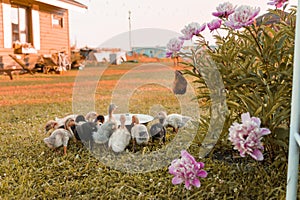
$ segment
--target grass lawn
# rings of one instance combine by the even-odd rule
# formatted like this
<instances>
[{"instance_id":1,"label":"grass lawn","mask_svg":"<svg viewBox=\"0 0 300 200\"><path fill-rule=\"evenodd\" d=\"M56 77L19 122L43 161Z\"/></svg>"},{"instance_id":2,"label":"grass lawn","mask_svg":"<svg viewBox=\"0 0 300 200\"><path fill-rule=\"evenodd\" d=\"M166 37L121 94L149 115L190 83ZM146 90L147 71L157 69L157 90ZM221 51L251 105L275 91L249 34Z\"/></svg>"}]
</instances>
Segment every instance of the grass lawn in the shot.
<instances>
[{"instance_id":1,"label":"grass lawn","mask_svg":"<svg viewBox=\"0 0 300 200\"><path fill-rule=\"evenodd\" d=\"M153 163L162 162L172 157L172 152L163 157L151 157L150 161L147 156L166 147L157 143L144 147L135 153L128 151L121 155L105 154L105 160L93 155L79 143L70 142L67 155L63 156L47 148L43 141L43 127L48 120L65 116L73 112L73 90L79 71L69 71L61 75L46 75L42 74L15 76L12 81L6 76L0 76L0 141L0 199L148 199L250 199L285 199L286 179L286 161L282 161L282 166L275 165L269 161L257 162L249 158L241 158L228 146L219 144L209 156L200 160L197 156L199 149L199 142L203 134L202 129L195 130L198 134L187 150L198 160L205 163L205 169L208 173L207 178L201 179L201 187L186 191L183 184L174 186L171 182L173 176L168 171L168 165L162 164L160 168L142 173L129 173L114 168L110 162L116 162L114 166L126 168L123 155L138 155L141 163L146 168L151 168ZM143 85L146 72L143 76L139 76L135 79L129 79L137 85L128 102L129 111L135 113L152 114L160 105L170 113L176 112L180 113L181 106L179 100L173 95L171 91L160 85L155 83ZM120 79L131 70L142 65L138 63L131 63L115 66L109 66L105 69L98 67L94 69L104 71L94 91L95 109L98 113L106 115L108 106L112 99L113 93ZM86 85L88 89L90 83L93 88L93 83L98 77L94 74L86 77ZM171 144L175 136L168 128L166 145ZM88 100L93 97L85 96ZM232 159L225 159L229 155Z\"/></svg>"}]
</instances>

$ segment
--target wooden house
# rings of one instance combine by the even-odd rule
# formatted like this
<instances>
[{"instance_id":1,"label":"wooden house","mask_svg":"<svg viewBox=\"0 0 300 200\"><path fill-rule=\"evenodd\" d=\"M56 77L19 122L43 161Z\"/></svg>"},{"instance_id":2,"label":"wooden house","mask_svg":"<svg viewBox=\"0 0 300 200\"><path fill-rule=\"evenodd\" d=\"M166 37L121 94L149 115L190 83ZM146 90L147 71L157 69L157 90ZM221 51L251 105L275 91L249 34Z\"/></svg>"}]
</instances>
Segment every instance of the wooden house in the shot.
<instances>
[{"instance_id":1,"label":"wooden house","mask_svg":"<svg viewBox=\"0 0 300 200\"><path fill-rule=\"evenodd\" d=\"M70 55L69 19L69 10L79 10L83 11L87 9L87 6L73 0L0 0L0 58L0 64L3 62L4 66L12 62L12 60L8 54L21 53L34 53L39 55L52 53L51 51L65 51ZM15 50L16 44L29 44L30 48L26 49L16 49Z\"/></svg>"}]
</instances>

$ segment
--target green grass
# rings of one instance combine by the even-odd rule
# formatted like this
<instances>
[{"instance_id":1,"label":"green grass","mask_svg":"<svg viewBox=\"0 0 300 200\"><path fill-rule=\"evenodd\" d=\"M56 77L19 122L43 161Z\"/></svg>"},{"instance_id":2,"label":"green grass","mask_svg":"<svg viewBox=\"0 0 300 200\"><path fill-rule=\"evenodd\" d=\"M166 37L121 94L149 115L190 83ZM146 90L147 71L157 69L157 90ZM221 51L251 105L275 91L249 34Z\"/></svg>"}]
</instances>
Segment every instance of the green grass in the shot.
<instances>
[{"instance_id":1,"label":"green grass","mask_svg":"<svg viewBox=\"0 0 300 200\"><path fill-rule=\"evenodd\" d=\"M37 74L33 75L25 75L17 77L11 82L7 76L0 76L0 113L0 138L1 142L0 149L0 199L129 199L240 199L244 200L251 199L285 199L286 177L286 163L281 166L275 166L267 160L261 162L257 162L249 158L239 158L237 153L227 146L217 146L209 157L202 159L197 158L199 147L197 143L193 142L188 151L200 161L205 162L205 169L208 173L207 178L201 180L201 187L189 191L185 189L183 185L171 185L172 176L168 172L168 165L152 172L132 174L117 170L105 164L90 153L85 147L77 143L69 143L67 156L63 156L47 148L43 142L43 126L48 120L72 113L72 89L76 74L75 70L62 76ZM149 113L153 104L161 104L170 112L180 112L179 103L172 93L157 85L148 85L139 88L135 91L129 102L130 112L143 113ZM110 66L102 77L96 92L97 112L105 114L108 106L114 85L113 81L118 80L122 75L120 71L124 73L139 64L128 64L117 66ZM157 143L135 153L141 157L164 147ZM167 144L172 142L174 135L168 129ZM25 92L20 95L13 92L20 88ZM224 159L229 155L237 156L230 160ZM114 154L109 154L106 159L113 158ZM199 135L204 134L200 127ZM104 81L112 81L106 85ZM130 156L133 152L127 152ZM221 155L217 159L216 154ZM61 86L58 90L54 88ZM8 92L3 93L7 88ZM32 89L35 85L36 89Z\"/></svg>"}]
</instances>

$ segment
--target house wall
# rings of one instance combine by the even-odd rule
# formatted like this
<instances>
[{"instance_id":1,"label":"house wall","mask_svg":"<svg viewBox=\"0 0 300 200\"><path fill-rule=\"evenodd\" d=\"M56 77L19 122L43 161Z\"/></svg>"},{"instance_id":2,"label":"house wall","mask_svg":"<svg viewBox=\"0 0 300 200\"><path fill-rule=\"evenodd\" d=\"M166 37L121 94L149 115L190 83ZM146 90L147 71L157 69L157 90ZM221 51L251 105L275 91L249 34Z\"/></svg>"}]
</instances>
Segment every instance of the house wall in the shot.
<instances>
[{"instance_id":1,"label":"house wall","mask_svg":"<svg viewBox=\"0 0 300 200\"><path fill-rule=\"evenodd\" d=\"M54 52L65 50L70 56L69 23L69 15L68 10L37 2L30 0L14 0L12 3L27 6L34 7L34 9L39 11L40 31L40 48L37 53L41 55L43 54L56 53ZM0 62L4 63L4 67L9 64L13 64L15 62L7 55L13 54L14 50L13 48L4 48L3 17L2 3L9 3L9 0L0 0ZM52 26L52 14L63 17L63 27ZM33 36L29 35L32 39ZM29 23L29 28L31 28L30 25Z\"/></svg>"},{"instance_id":2,"label":"house wall","mask_svg":"<svg viewBox=\"0 0 300 200\"><path fill-rule=\"evenodd\" d=\"M3 30L3 17L2 12L3 14L2 6L1 4L0 9L0 14L1 12L0 17L0 30ZM0 31L0 47L1 49L4 45L3 32L3 31Z\"/></svg>"},{"instance_id":3,"label":"house wall","mask_svg":"<svg viewBox=\"0 0 300 200\"><path fill-rule=\"evenodd\" d=\"M64 50L70 55L69 24L69 17L67 9L62 15L63 17L63 27L58 27L52 26L52 13L42 10L40 10L40 35L41 39L40 46L41 44L41 49L38 53L44 54L55 53L53 52Z\"/></svg>"},{"instance_id":4,"label":"house wall","mask_svg":"<svg viewBox=\"0 0 300 200\"><path fill-rule=\"evenodd\" d=\"M13 49L7 49L3 48L4 46L4 34L3 29L4 31L3 22L3 13L2 2L6 2L5 1L1 1L0 4L1 2L0 9L0 28L1 26L0 31L0 64L2 63L6 64L10 64L12 61L8 55L9 54L13 53ZM2 68L2 65L1 66Z\"/></svg>"}]
</instances>

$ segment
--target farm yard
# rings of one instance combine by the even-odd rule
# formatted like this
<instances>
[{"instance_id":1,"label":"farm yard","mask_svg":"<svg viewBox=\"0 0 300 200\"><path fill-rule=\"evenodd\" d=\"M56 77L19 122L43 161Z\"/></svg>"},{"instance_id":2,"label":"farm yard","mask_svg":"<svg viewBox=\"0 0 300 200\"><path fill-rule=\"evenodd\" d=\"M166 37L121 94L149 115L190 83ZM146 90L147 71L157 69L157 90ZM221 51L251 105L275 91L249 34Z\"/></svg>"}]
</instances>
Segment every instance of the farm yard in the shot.
<instances>
[{"instance_id":1,"label":"farm yard","mask_svg":"<svg viewBox=\"0 0 300 200\"><path fill-rule=\"evenodd\" d=\"M70 141L67 156L62 156L62 151L56 152L49 149L44 143L44 125L48 120L72 114L72 97L76 76L80 71L71 70L62 75L52 74L40 74L15 76L12 81L6 76L0 76L0 141L0 199L118 199L255 199L285 199L287 160L276 161L266 154L264 161L255 161L249 157L241 158L237 152L222 137L211 153L204 158L199 158L199 149L202 140L207 131L206 127L200 126L195 137L187 150L199 162L205 163L204 169L208 174L206 178L201 178L201 185L199 189L195 187L188 191L182 184L176 185L171 184L173 176L169 173L168 166L142 173L130 173L115 169L93 155L81 143ZM157 84L148 84L135 90L129 101L129 109L131 113L139 113L150 114L152 105L161 104L170 113L180 113L180 106L177 98L171 91ZM106 115L113 91L118 81L130 70L141 65L137 63L124 63L120 65L110 65L103 73L100 79L95 92L95 112ZM134 153L130 148L122 154L147 155L164 148L164 144L152 143L145 147L139 149ZM170 144L175 137L171 129L167 129L166 145ZM206 101L199 101L200 107L205 107ZM113 159L114 154L109 154L105 160ZM173 69L173 63L163 63ZM150 161L144 160L145 164L151 165ZM185 77L191 82L193 77ZM202 112L209 113L209 109ZM196 90L196 85L192 83ZM132 80L137 82L141 80Z\"/></svg>"}]
</instances>

